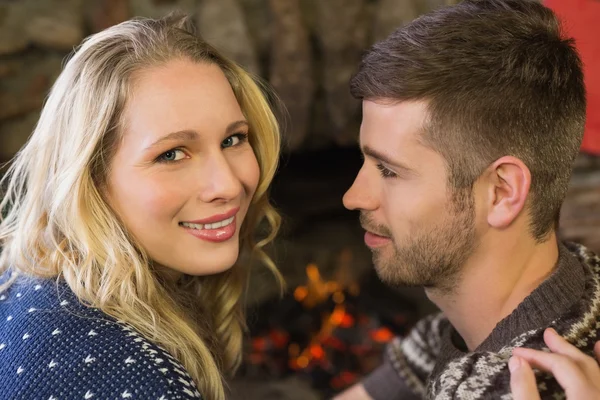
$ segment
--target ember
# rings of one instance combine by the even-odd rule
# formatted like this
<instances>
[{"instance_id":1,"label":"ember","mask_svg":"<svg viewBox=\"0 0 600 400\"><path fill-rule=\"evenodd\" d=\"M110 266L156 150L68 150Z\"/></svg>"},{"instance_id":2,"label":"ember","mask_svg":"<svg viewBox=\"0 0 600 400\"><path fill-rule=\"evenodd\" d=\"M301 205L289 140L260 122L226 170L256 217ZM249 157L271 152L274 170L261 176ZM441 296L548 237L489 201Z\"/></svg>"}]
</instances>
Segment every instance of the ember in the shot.
<instances>
[{"instance_id":1,"label":"ember","mask_svg":"<svg viewBox=\"0 0 600 400\"><path fill-rule=\"evenodd\" d=\"M341 254L342 261L331 279L324 279L316 264L309 264L306 268L306 285L299 286L281 300L275 299L264 303L250 313L256 320L250 322L250 337L245 350L245 362L241 372L246 376L261 379L281 378L294 374L307 378L313 387L328 397L353 384L380 364L384 346L396 335L405 335L416 318L416 313L413 305L395 292L384 287L374 275L360 283L349 280L350 274L347 270L351 256L349 251Z\"/></svg>"}]
</instances>

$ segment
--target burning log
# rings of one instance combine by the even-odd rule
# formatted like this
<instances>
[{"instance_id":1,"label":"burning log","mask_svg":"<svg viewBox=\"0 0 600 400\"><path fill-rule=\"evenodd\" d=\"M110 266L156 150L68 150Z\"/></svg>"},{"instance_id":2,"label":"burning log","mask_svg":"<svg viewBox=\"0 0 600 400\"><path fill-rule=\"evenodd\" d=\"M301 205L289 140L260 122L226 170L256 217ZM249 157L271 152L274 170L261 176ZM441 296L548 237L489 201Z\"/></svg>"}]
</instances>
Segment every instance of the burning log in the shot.
<instances>
[{"instance_id":1,"label":"burning log","mask_svg":"<svg viewBox=\"0 0 600 400\"><path fill-rule=\"evenodd\" d=\"M417 317L414 306L389 289L383 289L390 298L384 301L376 300L382 291L382 286L366 280L362 285L347 278L352 275L345 270L351 258L351 253L341 253L340 266L331 280L324 279L316 264L309 264L306 268L307 283L297 287L282 299L266 302L253 312L259 317L250 323L251 338L246 345L245 363L241 369L244 375L256 378L284 377L295 374L310 380L313 387L327 396L331 395L351 385L380 364L384 346L395 336L406 334ZM395 309L390 309L388 304L392 304Z\"/></svg>"}]
</instances>

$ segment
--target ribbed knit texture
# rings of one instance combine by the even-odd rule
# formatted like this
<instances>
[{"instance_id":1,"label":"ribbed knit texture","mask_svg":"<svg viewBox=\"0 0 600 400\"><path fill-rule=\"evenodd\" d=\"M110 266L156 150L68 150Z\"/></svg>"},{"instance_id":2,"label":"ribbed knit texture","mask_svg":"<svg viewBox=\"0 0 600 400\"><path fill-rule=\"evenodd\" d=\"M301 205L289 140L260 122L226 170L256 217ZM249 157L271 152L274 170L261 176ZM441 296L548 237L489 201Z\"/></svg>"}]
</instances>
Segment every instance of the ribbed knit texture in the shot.
<instances>
[{"instance_id":1,"label":"ribbed knit texture","mask_svg":"<svg viewBox=\"0 0 600 400\"><path fill-rule=\"evenodd\" d=\"M20 400L31 399L49 400L86 399L131 399L150 400L201 399L200 394L184 367L162 348L152 343L127 324L116 320L97 310L81 304L66 284L50 280L19 277L6 292L0 293L0 399ZM5 282L9 272L0 277L0 282Z\"/></svg>"},{"instance_id":2,"label":"ribbed knit texture","mask_svg":"<svg viewBox=\"0 0 600 400\"><path fill-rule=\"evenodd\" d=\"M413 399L425 398L438 400L455 399L473 400L486 399L511 399L508 362L514 347L524 347L548 350L542 338L544 330L551 327L586 354L593 355L593 346L600 337L600 260L597 256L582 246L573 244L559 246L559 258L555 271L508 316L498 323L486 340L472 352L468 352L463 341L447 319L441 314L428 317L418 323L405 339L396 338L387 348L385 365L365 379L364 384L367 391L375 400ZM564 399L564 392L552 376L542 372L537 372L538 387L542 399Z\"/></svg>"}]
</instances>

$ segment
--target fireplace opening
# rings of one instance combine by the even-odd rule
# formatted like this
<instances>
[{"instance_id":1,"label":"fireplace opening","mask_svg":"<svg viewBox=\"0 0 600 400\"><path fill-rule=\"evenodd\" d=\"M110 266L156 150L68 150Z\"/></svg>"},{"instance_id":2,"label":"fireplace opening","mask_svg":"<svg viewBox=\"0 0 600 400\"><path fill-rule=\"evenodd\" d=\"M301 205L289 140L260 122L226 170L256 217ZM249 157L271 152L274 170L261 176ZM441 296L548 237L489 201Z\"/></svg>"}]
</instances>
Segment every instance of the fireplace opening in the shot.
<instances>
[{"instance_id":1,"label":"fireplace opening","mask_svg":"<svg viewBox=\"0 0 600 400\"><path fill-rule=\"evenodd\" d=\"M385 345L396 335L404 336L418 319L434 309L419 289L396 290L388 287L379 280L372 265L371 253L364 243L364 233L358 221L358 213L346 210L341 199L353 182L362 164L362 158L358 147L333 147L312 151L303 150L284 155L272 186L271 199L284 218L280 234L269 250L287 283L286 293L280 298L275 280L267 271L257 269L251 279L247 313L249 333L244 348L244 362L233 387L238 394L232 398L252 399L255 391L257 398L264 398L266 390L281 389L270 398L286 399L289 392L306 390L318 398L327 398L355 383L381 363ZM290 390L290 380L297 388Z\"/></svg>"}]
</instances>

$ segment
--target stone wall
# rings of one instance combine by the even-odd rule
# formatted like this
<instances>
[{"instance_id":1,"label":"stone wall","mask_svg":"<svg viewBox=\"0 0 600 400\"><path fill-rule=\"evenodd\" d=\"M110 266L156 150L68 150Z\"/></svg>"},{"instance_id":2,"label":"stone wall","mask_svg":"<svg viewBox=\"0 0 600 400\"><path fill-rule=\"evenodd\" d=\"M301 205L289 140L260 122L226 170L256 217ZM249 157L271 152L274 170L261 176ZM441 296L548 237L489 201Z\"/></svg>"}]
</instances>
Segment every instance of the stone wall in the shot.
<instances>
[{"instance_id":1,"label":"stone wall","mask_svg":"<svg viewBox=\"0 0 600 400\"><path fill-rule=\"evenodd\" d=\"M600 157L583 154L579 154L566 199L561 211L560 228L560 234L563 239L574 241L585 245L596 252L600 253Z\"/></svg>"},{"instance_id":2,"label":"stone wall","mask_svg":"<svg viewBox=\"0 0 600 400\"><path fill-rule=\"evenodd\" d=\"M272 85L289 110L286 141L288 150L320 149L332 144L343 145L354 144L359 125L359 104L349 95L348 80L359 60L363 49L375 41L383 38L395 28L432 9L459 0L0 0L0 162L8 160L22 145L36 124L42 102L61 69L65 56L86 36L134 16L160 17L178 9L193 17L201 34L225 53ZM600 163L597 158L582 156L579 161L561 219L563 237L581 241L600 251Z\"/></svg>"},{"instance_id":3,"label":"stone wall","mask_svg":"<svg viewBox=\"0 0 600 400\"><path fill-rule=\"evenodd\" d=\"M359 104L349 94L348 81L364 49L373 42L384 37L396 27L435 7L444 4L445 0L2 0L0 4L0 161L9 159L25 141L36 123L44 97L60 71L65 56L86 36L134 16L161 17L174 10L179 10L191 15L205 38L232 58L271 84L282 99L289 112L287 135L288 149L320 148L332 144L343 145L353 143L358 132Z\"/></svg>"}]
</instances>

